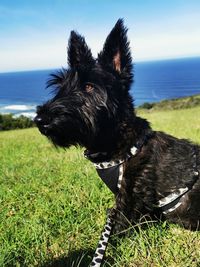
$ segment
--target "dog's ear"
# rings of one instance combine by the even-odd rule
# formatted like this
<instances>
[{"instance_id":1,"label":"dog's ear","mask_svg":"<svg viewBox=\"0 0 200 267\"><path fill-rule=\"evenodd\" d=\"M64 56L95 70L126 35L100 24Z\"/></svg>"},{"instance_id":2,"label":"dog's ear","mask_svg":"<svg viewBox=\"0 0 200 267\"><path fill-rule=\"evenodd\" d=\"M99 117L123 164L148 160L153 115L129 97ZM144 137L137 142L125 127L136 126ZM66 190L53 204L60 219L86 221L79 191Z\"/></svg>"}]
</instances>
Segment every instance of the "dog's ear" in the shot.
<instances>
[{"instance_id":1,"label":"dog's ear","mask_svg":"<svg viewBox=\"0 0 200 267\"><path fill-rule=\"evenodd\" d=\"M75 68L82 66L87 66L93 64L94 64L94 60L92 56L91 50L88 47L85 41L84 37L83 37L74 31L72 31L69 39L68 48L68 63L70 67Z\"/></svg>"},{"instance_id":2,"label":"dog's ear","mask_svg":"<svg viewBox=\"0 0 200 267\"><path fill-rule=\"evenodd\" d=\"M124 25L123 23L123 19L119 19L105 41L104 46L102 52L99 53L98 58L99 63L105 67L109 67L109 68L113 69L120 74L126 74L126 75L131 77L132 73L132 61L130 49L129 45L129 41L127 39L127 29Z\"/></svg>"}]
</instances>

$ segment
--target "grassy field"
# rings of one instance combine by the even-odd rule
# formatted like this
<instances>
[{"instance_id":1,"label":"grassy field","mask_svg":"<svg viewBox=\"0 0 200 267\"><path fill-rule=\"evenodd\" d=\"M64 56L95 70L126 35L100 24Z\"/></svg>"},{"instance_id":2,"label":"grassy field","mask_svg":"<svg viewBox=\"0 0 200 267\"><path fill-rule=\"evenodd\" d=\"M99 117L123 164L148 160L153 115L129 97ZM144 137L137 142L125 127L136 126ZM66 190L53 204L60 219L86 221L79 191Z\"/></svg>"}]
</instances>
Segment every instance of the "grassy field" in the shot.
<instances>
[{"instance_id":1,"label":"grassy field","mask_svg":"<svg viewBox=\"0 0 200 267\"><path fill-rule=\"evenodd\" d=\"M72 148L66 151L54 148L44 137L40 135L37 129L29 129L4 132L0 132L0 259L0 266L57 266L88 266L94 251L105 220L106 209L113 206L113 196L100 180L90 162L84 159L81 149ZM145 230L141 230L137 232L133 230L130 236L120 239L115 236L110 241L104 266L123 267L138 267L143 266L150 267L167 266L165 267L200 266L200 233L184 230L177 226L158 223L153 226L151 225ZM140 110L139 114L143 117L148 118L154 129L162 130L181 138L187 138L200 143L200 106L191 109L171 111L155 111L149 112Z\"/></svg>"}]
</instances>

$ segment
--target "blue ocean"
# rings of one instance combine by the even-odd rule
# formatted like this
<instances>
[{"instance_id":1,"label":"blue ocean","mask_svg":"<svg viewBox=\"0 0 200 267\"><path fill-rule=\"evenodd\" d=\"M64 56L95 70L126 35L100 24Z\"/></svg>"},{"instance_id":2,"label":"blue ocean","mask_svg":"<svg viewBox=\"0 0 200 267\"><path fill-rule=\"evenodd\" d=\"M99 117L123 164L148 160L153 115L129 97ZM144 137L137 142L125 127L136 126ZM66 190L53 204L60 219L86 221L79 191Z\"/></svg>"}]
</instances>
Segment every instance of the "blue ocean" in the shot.
<instances>
[{"instance_id":1,"label":"blue ocean","mask_svg":"<svg viewBox=\"0 0 200 267\"><path fill-rule=\"evenodd\" d=\"M135 105L138 106L145 102L157 102L164 99L169 99L197 94L200 94L200 57L198 58L190 58L145 62L138 62L134 64L134 71L135 81L131 89L131 93L133 96ZM11 73L0 73L0 113L12 113L16 115L23 115L31 117L34 117L36 105L41 104L51 97L51 94L49 90L45 89L49 74L53 72L53 70L40 70L38 71L15 72Z\"/></svg>"}]
</instances>

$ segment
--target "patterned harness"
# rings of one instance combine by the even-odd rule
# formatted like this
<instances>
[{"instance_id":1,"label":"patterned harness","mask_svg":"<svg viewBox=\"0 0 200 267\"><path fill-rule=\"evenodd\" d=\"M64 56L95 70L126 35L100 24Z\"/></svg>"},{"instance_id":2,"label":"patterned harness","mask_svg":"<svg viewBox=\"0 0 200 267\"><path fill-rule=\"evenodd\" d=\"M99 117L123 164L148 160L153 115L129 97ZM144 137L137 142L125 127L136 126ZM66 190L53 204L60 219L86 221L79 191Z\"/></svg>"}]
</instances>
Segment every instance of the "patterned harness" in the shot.
<instances>
[{"instance_id":1,"label":"patterned harness","mask_svg":"<svg viewBox=\"0 0 200 267\"><path fill-rule=\"evenodd\" d=\"M134 156L140 151L141 147L137 147L133 146L130 151L123 160L116 160L108 161L97 163L93 163L96 169L99 176L112 192L116 195L121 187L122 178L123 178L124 167L123 163L130 159L130 158ZM165 197L158 201L157 205L154 207L161 209L164 214L171 212L178 208L182 203L182 199L186 193L190 191L196 182L199 177L199 173L197 169L197 165L196 148L194 147L193 155L194 161L193 170L194 168L192 184L189 185L183 188L178 189L174 192ZM102 263L108 243L109 238L113 227L113 222L110 213L108 213L106 222L103 230L90 266L93 267L100 267ZM106 153L101 153L89 154L86 150L83 155L88 159L92 161L96 158L100 156L105 156Z\"/></svg>"}]
</instances>

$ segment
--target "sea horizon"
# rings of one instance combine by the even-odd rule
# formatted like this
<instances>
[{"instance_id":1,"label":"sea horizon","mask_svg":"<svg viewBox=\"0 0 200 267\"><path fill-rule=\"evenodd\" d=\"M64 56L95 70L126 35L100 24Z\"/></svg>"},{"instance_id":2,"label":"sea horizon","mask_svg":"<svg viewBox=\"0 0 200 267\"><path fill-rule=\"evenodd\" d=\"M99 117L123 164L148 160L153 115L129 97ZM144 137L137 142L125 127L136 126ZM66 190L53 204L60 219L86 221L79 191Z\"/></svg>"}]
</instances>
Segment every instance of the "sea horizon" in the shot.
<instances>
[{"instance_id":1,"label":"sea horizon","mask_svg":"<svg viewBox=\"0 0 200 267\"><path fill-rule=\"evenodd\" d=\"M174 57L164 58L146 59L146 60L144 59L138 60L134 62L133 61L133 65L143 63L151 63L165 61L172 61L192 59L200 59L200 55L196 55L198 56L192 56ZM3 74L27 72L47 71L58 70L62 68L67 69L67 66L56 66L58 67L50 68L38 68L28 69L10 70L0 71L0 75Z\"/></svg>"},{"instance_id":2,"label":"sea horizon","mask_svg":"<svg viewBox=\"0 0 200 267\"><path fill-rule=\"evenodd\" d=\"M152 103L154 102L158 102L165 99L171 99L193 95L200 94L200 57L185 57L183 58L179 58L159 60L139 61L134 63L134 83L131 88L130 92L133 97L134 101L136 107L146 102ZM53 69L31 70L8 72L0 72L0 113L4 114L7 113L11 113L16 116L23 115L33 118L35 115L36 106L43 103L52 97L51 90L46 90L46 83L51 73L55 72L57 68Z\"/></svg>"}]
</instances>

